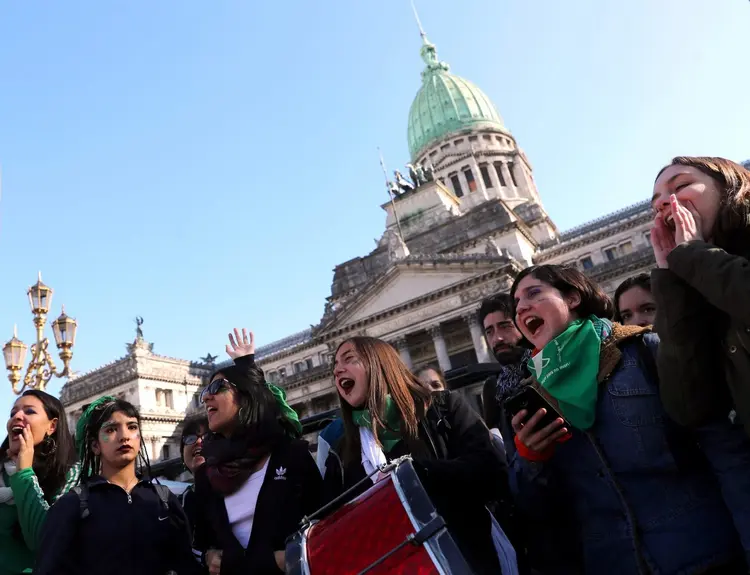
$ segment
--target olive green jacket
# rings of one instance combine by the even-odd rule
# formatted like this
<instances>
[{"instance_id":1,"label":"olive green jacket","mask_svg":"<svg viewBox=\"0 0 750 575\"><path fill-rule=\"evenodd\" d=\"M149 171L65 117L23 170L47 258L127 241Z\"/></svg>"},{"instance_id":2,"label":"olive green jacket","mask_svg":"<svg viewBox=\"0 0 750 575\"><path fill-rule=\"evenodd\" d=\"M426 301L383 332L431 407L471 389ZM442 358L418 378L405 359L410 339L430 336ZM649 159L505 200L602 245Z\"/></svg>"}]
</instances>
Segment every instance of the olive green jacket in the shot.
<instances>
[{"instance_id":1,"label":"olive green jacket","mask_svg":"<svg viewBox=\"0 0 750 575\"><path fill-rule=\"evenodd\" d=\"M676 247L668 257L668 269L657 269L652 272L652 289L657 305L656 330L660 337L658 364L662 400L666 410L677 423L690 426L696 426L729 414L733 408L750 436L750 260L750 240L736 256L703 241L692 241Z\"/></svg>"}]
</instances>

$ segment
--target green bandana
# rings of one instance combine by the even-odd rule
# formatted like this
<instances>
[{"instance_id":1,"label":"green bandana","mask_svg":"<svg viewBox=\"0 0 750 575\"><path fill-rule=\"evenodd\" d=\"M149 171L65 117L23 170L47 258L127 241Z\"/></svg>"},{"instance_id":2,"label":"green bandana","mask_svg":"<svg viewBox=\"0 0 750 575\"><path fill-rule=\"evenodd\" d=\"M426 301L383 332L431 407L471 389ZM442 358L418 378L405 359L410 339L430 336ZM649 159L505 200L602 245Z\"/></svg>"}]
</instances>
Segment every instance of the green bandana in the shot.
<instances>
[{"instance_id":1,"label":"green bandana","mask_svg":"<svg viewBox=\"0 0 750 575\"><path fill-rule=\"evenodd\" d=\"M400 415L396 405L389 394L386 398L386 405L384 422L388 428L380 428L378 432L378 439L386 453L390 452L395 445L401 440L400 429ZM359 427L372 428L371 413L366 409L352 411L353 423Z\"/></svg>"},{"instance_id":2,"label":"green bandana","mask_svg":"<svg viewBox=\"0 0 750 575\"><path fill-rule=\"evenodd\" d=\"M86 409L81 416L76 425L76 433L75 438L76 448L79 458L82 459L86 447L85 442L85 432L88 425L95 410L104 404L108 403L115 402L116 398L112 396L103 396L88 405Z\"/></svg>"},{"instance_id":3,"label":"green bandana","mask_svg":"<svg viewBox=\"0 0 750 575\"><path fill-rule=\"evenodd\" d=\"M587 430L594 424L598 387L597 379L599 368L599 357L602 340L612 331L610 322L592 316L586 319L575 320L560 334L529 360L528 367L539 383L558 403L563 416L575 427L582 430Z\"/></svg>"},{"instance_id":4,"label":"green bandana","mask_svg":"<svg viewBox=\"0 0 750 575\"><path fill-rule=\"evenodd\" d=\"M266 386L274 396L276 401L280 408L282 415L290 421L300 434L302 434L302 427L297 413L286 401L286 396L284 390L270 383L266 382Z\"/></svg>"}]
</instances>

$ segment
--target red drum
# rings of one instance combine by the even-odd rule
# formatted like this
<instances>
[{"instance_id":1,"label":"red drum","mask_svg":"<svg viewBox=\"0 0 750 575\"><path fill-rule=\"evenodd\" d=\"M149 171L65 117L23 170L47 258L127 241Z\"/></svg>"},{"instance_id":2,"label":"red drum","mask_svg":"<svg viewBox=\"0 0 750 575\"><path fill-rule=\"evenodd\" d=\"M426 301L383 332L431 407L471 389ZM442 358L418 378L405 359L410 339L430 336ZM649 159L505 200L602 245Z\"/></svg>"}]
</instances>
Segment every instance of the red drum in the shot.
<instances>
[{"instance_id":1,"label":"red drum","mask_svg":"<svg viewBox=\"0 0 750 575\"><path fill-rule=\"evenodd\" d=\"M393 462L386 472L387 476L358 497L342 506L329 516L319 521L312 521L288 541L286 552L287 573L291 575L386 575L470 574L471 570L424 489L408 457Z\"/></svg>"}]
</instances>

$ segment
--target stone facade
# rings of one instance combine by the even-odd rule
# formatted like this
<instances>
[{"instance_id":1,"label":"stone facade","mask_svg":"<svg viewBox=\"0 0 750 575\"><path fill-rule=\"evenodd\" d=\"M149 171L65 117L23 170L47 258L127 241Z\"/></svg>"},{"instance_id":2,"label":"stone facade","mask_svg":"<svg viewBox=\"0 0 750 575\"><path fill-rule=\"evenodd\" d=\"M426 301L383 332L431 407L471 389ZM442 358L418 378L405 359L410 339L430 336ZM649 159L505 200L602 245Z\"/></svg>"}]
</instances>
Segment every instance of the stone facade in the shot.
<instances>
[{"instance_id":1,"label":"stone facade","mask_svg":"<svg viewBox=\"0 0 750 575\"><path fill-rule=\"evenodd\" d=\"M323 317L316 326L257 349L256 359L270 380L286 389L288 400L302 418L337 408L338 398L332 376L332 355L340 342L354 335L370 335L393 343L406 364L415 370L430 364L445 370L492 360L475 314L483 298L508 290L517 272L534 263L574 264L612 292L621 281L655 265L648 238L652 215L648 202L639 203L560 234L546 212L535 183L530 162L508 130L499 124L468 124L417 151L414 164L431 167L432 179L402 192L380 207L385 211L384 231L374 251L336 266ZM151 444L153 458L178 455L173 449L178 424L186 410L198 408L194 396L214 366L158 356L140 339L130 346L129 355L94 372L71 380L63 389L62 399L73 423L83 406L102 393L120 394L141 407L144 415L144 435Z\"/></svg>"},{"instance_id":2,"label":"stone facade","mask_svg":"<svg viewBox=\"0 0 750 575\"><path fill-rule=\"evenodd\" d=\"M89 373L70 378L63 388L60 397L65 408L69 423L73 430L85 406L100 396L111 395L130 402L139 408L142 419L142 436L147 446L150 459L156 461L173 458L179 455L179 424L186 414L198 409L197 395L214 366L153 354L152 346L139 336L133 343L128 345L128 355Z\"/></svg>"}]
</instances>

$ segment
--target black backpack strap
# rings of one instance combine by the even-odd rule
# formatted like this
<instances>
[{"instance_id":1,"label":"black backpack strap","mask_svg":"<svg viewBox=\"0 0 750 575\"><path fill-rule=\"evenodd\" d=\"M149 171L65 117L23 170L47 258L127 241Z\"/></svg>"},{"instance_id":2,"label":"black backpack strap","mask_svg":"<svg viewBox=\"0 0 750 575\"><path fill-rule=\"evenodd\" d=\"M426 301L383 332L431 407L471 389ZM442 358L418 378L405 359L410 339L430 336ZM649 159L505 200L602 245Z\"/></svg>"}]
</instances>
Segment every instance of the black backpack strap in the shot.
<instances>
[{"instance_id":1,"label":"black backpack strap","mask_svg":"<svg viewBox=\"0 0 750 575\"><path fill-rule=\"evenodd\" d=\"M72 488L72 491L78 495L79 499L80 519L86 519L90 514L88 506L88 498L89 492L88 488L84 483L83 485L79 484Z\"/></svg>"},{"instance_id":2,"label":"black backpack strap","mask_svg":"<svg viewBox=\"0 0 750 575\"><path fill-rule=\"evenodd\" d=\"M155 482L154 486L159 497L165 509L169 511L169 500L171 492L167 486Z\"/></svg>"},{"instance_id":3,"label":"black backpack strap","mask_svg":"<svg viewBox=\"0 0 750 575\"><path fill-rule=\"evenodd\" d=\"M446 416L448 409L448 400L452 392L448 390L432 393L432 401L426 413L426 418L429 425L425 426L428 438L431 443L437 459L447 459L448 453L449 433L451 426ZM437 437L430 431L433 429L437 432Z\"/></svg>"}]
</instances>

